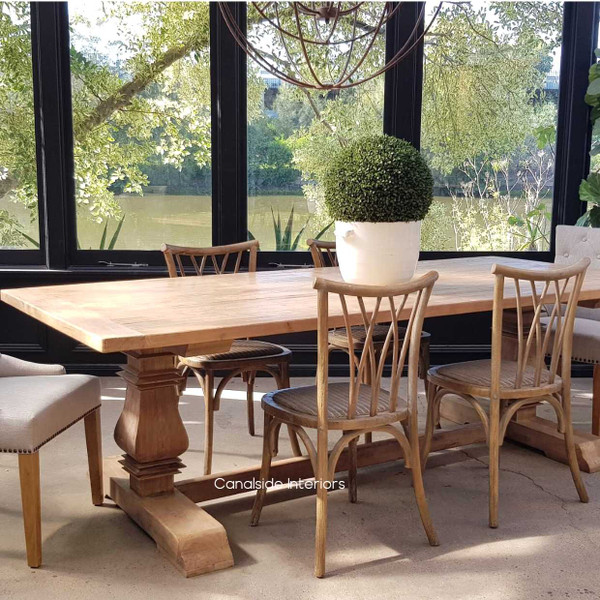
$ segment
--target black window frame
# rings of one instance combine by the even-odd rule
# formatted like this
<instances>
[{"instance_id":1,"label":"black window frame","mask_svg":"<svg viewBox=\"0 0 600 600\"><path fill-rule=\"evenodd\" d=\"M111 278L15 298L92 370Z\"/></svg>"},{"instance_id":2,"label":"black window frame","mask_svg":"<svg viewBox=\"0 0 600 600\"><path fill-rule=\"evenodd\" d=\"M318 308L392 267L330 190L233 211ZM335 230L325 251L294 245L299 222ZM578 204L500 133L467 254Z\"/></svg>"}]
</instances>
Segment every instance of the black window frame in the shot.
<instances>
[{"instance_id":1,"label":"black window frame","mask_svg":"<svg viewBox=\"0 0 600 600\"><path fill-rule=\"evenodd\" d=\"M148 264L136 270L164 271L164 263L160 250L78 250L76 246L76 222L71 101L69 19L67 2L31 2L32 70L36 127L40 239L40 250L0 250L1 268L24 269L34 267L56 270L112 271L114 263ZM579 182L588 175L590 136L589 109L584 101L588 68L595 60L600 12L600 2L565 2L564 6L553 212L551 248L543 252L467 252L461 251L421 252L422 259L494 255L552 261L554 254L554 231L557 224L574 224L585 208L578 198ZM247 146L246 92L247 58L227 29L215 2L210 7L212 178L212 202L213 244L233 243L247 238ZM424 49L421 44L412 55L385 74L383 132L406 139L419 147ZM386 51L389 57L400 47L413 27L422 5L406 2L387 28ZM272 268L276 265L311 265L309 252L259 252L259 267ZM229 4L241 28L246 28L246 2Z\"/></svg>"}]
</instances>

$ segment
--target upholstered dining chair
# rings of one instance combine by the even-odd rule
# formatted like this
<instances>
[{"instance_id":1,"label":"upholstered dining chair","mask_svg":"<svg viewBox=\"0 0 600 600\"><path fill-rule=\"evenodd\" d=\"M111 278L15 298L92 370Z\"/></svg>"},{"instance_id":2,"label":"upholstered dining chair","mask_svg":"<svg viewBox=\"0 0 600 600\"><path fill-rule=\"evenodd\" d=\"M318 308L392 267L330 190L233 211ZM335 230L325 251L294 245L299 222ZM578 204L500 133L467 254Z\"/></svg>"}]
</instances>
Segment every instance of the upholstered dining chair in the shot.
<instances>
[{"instance_id":1,"label":"upholstered dining chair","mask_svg":"<svg viewBox=\"0 0 600 600\"><path fill-rule=\"evenodd\" d=\"M440 403L446 395L457 395L470 403L480 417L486 432L489 455L489 525L493 528L498 527L499 481L499 451L511 418L523 407L540 402L547 402L556 411L558 431L563 434L571 473L581 502L588 502L588 495L581 477L574 444L571 411L571 358L575 313L582 283L590 261L587 257L572 265L528 270L496 264L492 269L495 279L492 325L492 358L435 367L429 370L428 410L422 462L425 467L430 449ZM502 329L503 313L506 303L505 290L508 285L516 291L517 335L516 360L502 359L503 334ZM529 322L523 315L531 305L524 302L524 289L530 294L534 308ZM486 400L489 407L487 411L483 408ZM550 357L548 366L545 357Z\"/></svg>"},{"instance_id":2,"label":"upholstered dining chair","mask_svg":"<svg viewBox=\"0 0 600 600\"><path fill-rule=\"evenodd\" d=\"M600 311L599 302L595 303L589 306L578 306L575 315L572 356L572 361L593 364L592 433L600 436ZM574 226L559 225L556 229L556 246L555 263L559 265L571 264L579 259L587 257L591 260L590 269L600 269L600 229Z\"/></svg>"},{"instance_id":3,"label":"upholstered dining chair","mask_svg":"<svg viewBox=\"0 0 600 600\"><path fill-rule=\"evenodd\" d=\"M393 436L402 448L406 466L411 468L414 491L422 523L431 546L438 543L428 509L420 467L417 404L417 374L423 319L433 286L438 277L436 272L429 273L410 282L388 287L360 286L318 278L314 285L318 293L318 369L316 386L299 387L270 393L261 399L265 422L260 480L251 518L253 527L258 524L266 493L266 485L281 424L291 426L305 445L311 461L317 485L315 576L324 576L327 524L327 494L334 477L338 461L345 450L349 473L349 500L356 503L357 438L368 432L380 432ZM349 383L328 383L329 336L328 321L332 313L343 314L349 352ZM354 360L354 343L350 318L350 306L362 314L364 339L358 359ZM382 348L375 345L374 335L379 321L390 321ZM391 374L388 390L381 385L387 355L390 357L389 366ZM329 430L341 431L342 435L328 454ZM401 394L400 387L403 370L408 365L407 394ZM305 429L314 429L318 432L316 449ZM401 333L398 321L408 321Z\"/></svg>"},{"instance_id":4,"label":"upholstered dining chair","mask_svg":"<svg viewBox=\"0 0 600 600\"><path fill-rule=\"evenodd\" d=\"M253 390L257 372L266 372L275 379L278 389L284 389L290 386L289 376L290 350L280 345L263 341L247 340L234 340L230 351L214 354L189 357L180 357L179 367L182 373L183 391L188 371L192 371L203 389L205 410L204 474L210 474L212 469L214 426L214 412L219 410L221 396L227 385L234 377L241 375L246 384L248 429L251 436L255 435ZM192 248L163 244L161 248L165 259L170 277L186 276L186 264L192 275L203 276L207 271L219 275L239 272L246 254L248 272L256 271L259 243L256 239L247 242L204 248ZM295 457L302 454L295 434L290 429L290 440ZM215 390L215 376L219 372L226 373Z\"/></svg>"},{"instance_id":5,"label":"upholstered dining chair","mask_svg":"<svg viewBox=\"0 0 600 600\"><path fill-rule=\"evenodd\" d=\"M101 394L99 378L76 374L66 375L63 366L35 364L2 354L0 358L0 452L17 453L18 459L26 548L27 562L30 567L40 567L42 559L41 536L41 504L39 452L41 447L75 423L83 419L84 423L93 504L100 505L103 501L102 458L100 419Z\"/></svg>"}]
</instances>

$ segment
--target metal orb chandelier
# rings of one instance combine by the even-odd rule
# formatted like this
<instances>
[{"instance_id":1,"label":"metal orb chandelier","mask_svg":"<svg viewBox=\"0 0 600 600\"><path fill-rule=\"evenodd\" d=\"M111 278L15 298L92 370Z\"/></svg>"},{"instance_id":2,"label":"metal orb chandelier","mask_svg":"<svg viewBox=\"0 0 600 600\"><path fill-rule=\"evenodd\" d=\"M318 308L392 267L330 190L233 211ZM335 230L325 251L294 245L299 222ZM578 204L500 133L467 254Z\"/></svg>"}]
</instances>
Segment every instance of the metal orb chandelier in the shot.
<instances>
[{"instance_id":1,"label":"metal orb chandelier","mask_svg":"<svg viewBox=\"0 0 600 600\"><path fill-rule=\"evenodd\" d=\"M230 32L240 47L262 68L281 80L303 88L319 90L336 90L350 88L375 78L396 65L410 54L421 42L431 27L441 7L441 2L425 27L425 2L421 7L414 27L402 46L392 57L386 60L385 51L385 28L404 2L248 2L255 12L261 27L260 32L248 35L240 26L227 2L218 2L221 14Z\"/></svg>"}]
</instances>

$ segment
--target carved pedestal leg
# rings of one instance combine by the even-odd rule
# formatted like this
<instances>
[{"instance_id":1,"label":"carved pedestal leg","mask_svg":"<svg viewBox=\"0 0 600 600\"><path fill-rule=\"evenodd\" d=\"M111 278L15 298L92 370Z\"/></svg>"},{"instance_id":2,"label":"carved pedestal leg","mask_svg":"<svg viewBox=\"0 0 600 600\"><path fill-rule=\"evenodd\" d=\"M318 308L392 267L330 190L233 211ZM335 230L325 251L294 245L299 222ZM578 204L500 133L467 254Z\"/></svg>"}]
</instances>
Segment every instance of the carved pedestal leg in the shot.
<instances>
[{"instance_id":1,"label":"carved pedestal leg","mask_svg":"<svg viewBox=\"0 0 600 600\"><path fill-rule=\"evenodd\" d=\"M157 350L129 354L127 368L120 374L127 383L125 406L115 429L115 440L125 454L121 463L130 479L111 478L110 494L114 501L155 540L161 552L188 577L232 566L233 561L225 530L222 525L174 488L174 476L184 466L179 457L188 447L188 436L178 411L178 386L181 377L175 366L175 355Z\"/></svg>"}]
</instances>

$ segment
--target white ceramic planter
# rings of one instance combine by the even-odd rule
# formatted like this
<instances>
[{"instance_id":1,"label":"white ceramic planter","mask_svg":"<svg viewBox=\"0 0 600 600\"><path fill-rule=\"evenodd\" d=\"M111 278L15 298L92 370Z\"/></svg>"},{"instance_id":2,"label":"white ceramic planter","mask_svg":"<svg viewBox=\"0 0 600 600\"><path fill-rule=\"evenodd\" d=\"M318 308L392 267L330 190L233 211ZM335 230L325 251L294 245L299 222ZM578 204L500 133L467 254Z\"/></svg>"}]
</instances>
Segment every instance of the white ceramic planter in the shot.
<instances>
[{"instance_id":1,"label":"white ceramic planter","mask_svg":"<svg viewBox=\"0 0 600 600\"><path fill-rule=\"evenodd\" d=\"M421 221L372 223L368 222L349 222L336 221L335 228L337 257L342 277L346 282L369 285L388 285L409 280L414 276L419 254Z\"/></svg>"}]
</instances>

